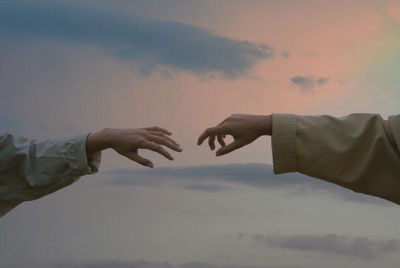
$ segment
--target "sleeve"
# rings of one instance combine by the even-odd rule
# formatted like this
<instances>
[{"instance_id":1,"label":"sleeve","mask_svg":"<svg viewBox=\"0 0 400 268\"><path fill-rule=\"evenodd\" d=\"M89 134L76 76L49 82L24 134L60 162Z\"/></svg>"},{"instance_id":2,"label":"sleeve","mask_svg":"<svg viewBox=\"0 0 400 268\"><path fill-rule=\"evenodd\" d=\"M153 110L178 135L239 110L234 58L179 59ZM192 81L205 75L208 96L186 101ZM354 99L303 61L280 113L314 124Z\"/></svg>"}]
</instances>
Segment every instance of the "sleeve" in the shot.
<instances>
[{"instance_id":1,"label":"sleeve","mask_svg":"<svg viewBox=\"0 0 400 268\"><path fill-rule=\"evenodd\" d=\"M62 140L48 140L39 142L21 137L16 137L7 133L0 136L0 217L22 202L37 199L69 185L78 180L81 176L97 172L100 164L101 156L100 152L90 163L87 163L86 148L86 141L87 135L81 135L70 139Z\"/></svg>"},{"instance_id":2,"label":"sleeve","mask_svg":"<svg viewBox=\"0 0 400 268\"><path fill-rule=\"evenodd\" d=\"M304 116L289 114L273 114L272 146L273 156L274 173L278 174L290 172L297 172L343 186L354 191L380 197L400 205L400 115L394 115L385 120L378 114L364 114L358 113L339 118L326 115L310 116Z\"/></svg>"}]
</instances>

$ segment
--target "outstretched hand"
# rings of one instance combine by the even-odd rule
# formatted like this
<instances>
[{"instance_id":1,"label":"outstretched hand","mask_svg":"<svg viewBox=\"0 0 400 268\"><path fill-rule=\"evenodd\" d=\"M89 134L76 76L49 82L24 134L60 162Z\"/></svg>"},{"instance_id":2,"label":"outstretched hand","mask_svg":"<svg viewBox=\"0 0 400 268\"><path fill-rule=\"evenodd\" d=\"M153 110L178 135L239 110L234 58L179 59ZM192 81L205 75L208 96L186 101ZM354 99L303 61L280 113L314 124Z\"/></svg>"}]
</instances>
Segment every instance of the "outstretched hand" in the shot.
<instances>
[{"instance_id":1,"label":"outstretched hand","mask_svg":"<svg viewBox=\"0 0 400 268\"><path fill-rule=\"evenodd\" d=\"M167 150L165 150L163 146L167 147L175 151L180 152L182 151L179 144L169 137L172 133L169 131L159 127L149 127L151 128L127 129L105 129L96 133L90 134L87 139L87 153L88 159L103 150L109 148L113 149L120 154L142 165L153 168L154 164L149 160L139 155L138 150L141 149L147 149L158 153L170 160L174 159Z\"/></svg>"},{"instance_id":2,"label":"outstretched hand","mask_svg":"<svg viewBox=\"0 0 400 268\"><path fill-rule=\"evenodd\" d=\"M252 142L262 135L272 135L272 115L266 115L268 116L259 115L234 114L227 118L219 124L217 126L208 128L199 136L197 144L200 145L208 138L208 143L211 150L216 149L215 142L217 140L221 147L216 152L216 156L219 156L227 154ZM226 135L231 135L234 139L232 143L226 145L225 141Z\"/></svg>"},{"instance_id":3,"label":"outstretched hand","mask_svg":"<svg viewBox=\"0 0 400 268\"><path fill-rule=\"evenodd\" d=\"M111 129L107 128L95 133L88 134L86 144L86 150L88 161L90 161L102 150L109 148L113 149L120 154L142 165L153 168L154 164L149 160L139 155L139 149L147 149L158 153L170 160L174 160L172 156L164 147L167 147L177 152L181 152L182 150L179 144L170 137L172 133L165 129L158 127L148 127L150 128L128 129ZM197 145L201 145L207 138L211 151L216 148L215 142L217 141L221 147L215 152L217 156L225 155L250 143L263 135L272 135L272 115L257 115L235 114L227 118L215 127L210 127L203 132L198 139ZM234 140L227 145L225 141L226 135L231 135Z\"/></svg>"}]
</instances>

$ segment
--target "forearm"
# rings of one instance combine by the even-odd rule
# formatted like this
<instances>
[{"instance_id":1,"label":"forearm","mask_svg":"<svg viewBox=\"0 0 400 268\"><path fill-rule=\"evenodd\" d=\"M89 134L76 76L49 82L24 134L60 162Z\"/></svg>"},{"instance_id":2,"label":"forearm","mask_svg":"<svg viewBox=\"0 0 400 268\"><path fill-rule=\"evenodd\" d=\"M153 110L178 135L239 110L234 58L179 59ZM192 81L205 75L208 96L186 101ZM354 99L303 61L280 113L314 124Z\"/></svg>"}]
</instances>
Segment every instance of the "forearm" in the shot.
<instances>
[{"instance_id":1,"label":"forearm","mask_svg":"<svg viewBox=\"0 0 400 268\"><path fill-rule=\"evenodd\" d=\"M313 116L303 116L274 114L274 130L272 136L272 144L274 160L274 170L277 174L287 172L298 172L341 185L354 191L382 197L400 204L400 160L397 146L394 142L388 123L376 114L353 114L339 118L325 115Z\"/></svg>"},{"instance_id":2,"label":"forearm","mask_svg":"<svg viewBox=\"0 0 400 268\"><path fill-rule=\"evenodd\" d=\"M94 158L92 162L87 162L86 147L87 134L81 135L69 139L37 141L20 137L18 138L10 134L0 135L0 216L16 205L24 201L36 199L49 194L66 186L76 181L81 176L92 173L97 172L100 161L100 157Z\"/></svg>"}]
</instances>

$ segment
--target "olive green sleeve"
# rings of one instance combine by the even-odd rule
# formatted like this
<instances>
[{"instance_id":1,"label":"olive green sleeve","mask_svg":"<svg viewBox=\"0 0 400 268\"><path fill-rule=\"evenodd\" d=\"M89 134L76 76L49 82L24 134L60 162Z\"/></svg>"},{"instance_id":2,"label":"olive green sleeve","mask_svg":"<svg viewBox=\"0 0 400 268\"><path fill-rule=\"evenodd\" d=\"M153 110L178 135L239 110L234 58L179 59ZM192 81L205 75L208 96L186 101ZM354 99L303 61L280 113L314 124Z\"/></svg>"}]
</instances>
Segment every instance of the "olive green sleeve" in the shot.
<instances>
[{"instance_id":1,"label":"olive green sleeve","mask_svg":"<svg viewBox=\"0 0 400 268\"><path fill-rule=\"evenodd\" d=\"M365 114L357 113L342 117L335 117L326 115L308 116L288 114L273 114L273 123L272 142L274 173L278 174L290 172L297 172L337 184L355 191L383 198L400 204L400 156L399 152L400 138L400 115L390 116L388 120L384 120L379 114Z\"/></svg>"}]
</instances>

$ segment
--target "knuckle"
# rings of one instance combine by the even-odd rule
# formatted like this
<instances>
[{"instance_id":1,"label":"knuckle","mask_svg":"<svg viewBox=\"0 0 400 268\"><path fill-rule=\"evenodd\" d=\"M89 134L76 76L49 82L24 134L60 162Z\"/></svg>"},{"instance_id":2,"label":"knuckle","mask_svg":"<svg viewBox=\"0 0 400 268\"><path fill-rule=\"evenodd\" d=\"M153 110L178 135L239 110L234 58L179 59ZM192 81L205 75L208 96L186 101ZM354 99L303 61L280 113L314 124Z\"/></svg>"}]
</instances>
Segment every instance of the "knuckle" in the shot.
<instances>
[{"instance_id":1,"label":"knuckle","mask_svg":"<svg viewBox=\"0 0 400 268\"><path fill-rule=\"evenodd\" d=\"M143 147L143 146L147 145L147 141L144 139L140 139L137 144L138 144L139 147Z\"/></svg>"},{"instance_id":2,"label":"knuckle","mask_svg":"<svg viewBox=\"0 0 400 268\"><path fill-rule=\"evenodd\" d=\"M157 144L156 146L155 144L155 149L159 151L163 151L163 150L162 146Z\"/></svg>"}]
</instances>

